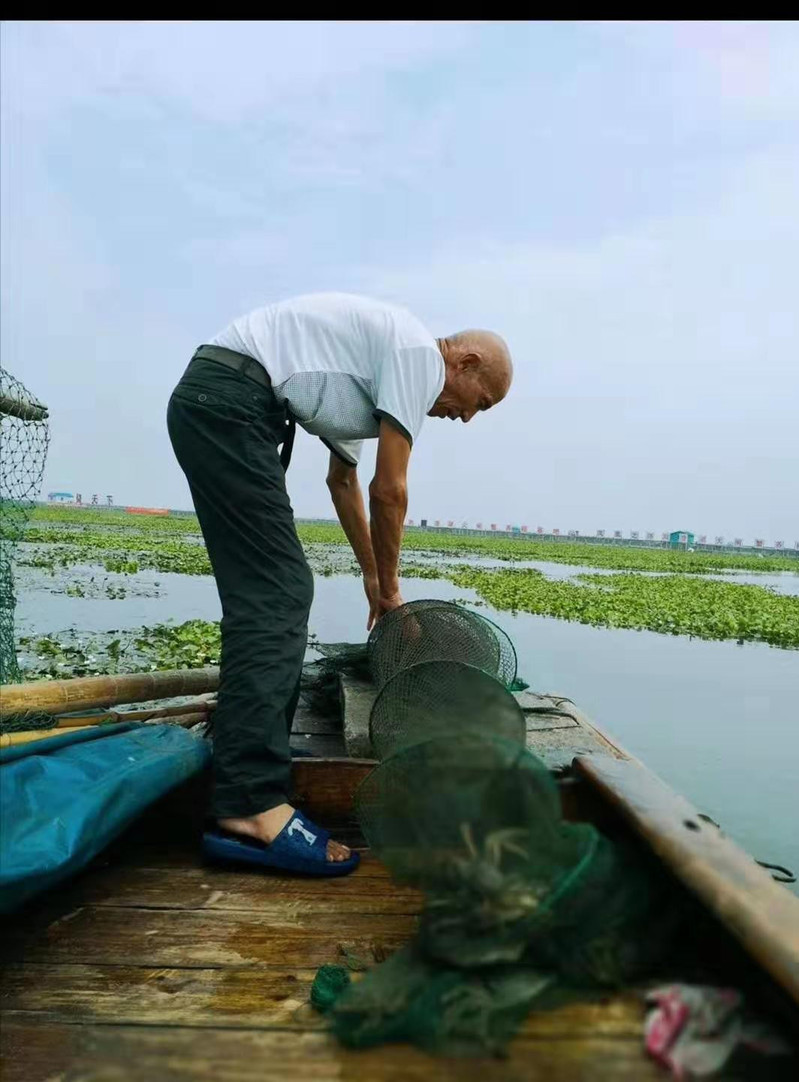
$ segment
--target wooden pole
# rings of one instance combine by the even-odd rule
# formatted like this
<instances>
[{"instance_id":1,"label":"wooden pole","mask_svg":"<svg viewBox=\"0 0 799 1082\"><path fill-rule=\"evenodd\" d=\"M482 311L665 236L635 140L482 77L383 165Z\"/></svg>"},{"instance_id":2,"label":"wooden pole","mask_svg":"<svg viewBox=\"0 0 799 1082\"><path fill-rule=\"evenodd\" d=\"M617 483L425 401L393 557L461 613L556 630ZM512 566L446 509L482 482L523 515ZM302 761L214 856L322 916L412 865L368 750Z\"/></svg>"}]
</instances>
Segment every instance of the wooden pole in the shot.
<instances>
[{"instance_id":1,"label":"wooden pole","mask_svg":"<svg viewBox=\"0 0 799 1082\"><path fill-rule=\"evenodd\" d=\"M80 727L87 724L102 724L135 721L148 721L182 715L188 712L197 712L206 714L214 710L217 704L213 692L177 706L156 708L148 710L112 711L99 715L83 715L63 717L58 718L58 726L62 728L69 728Z\"/></svg>"},{"instance_id":2,"label":"wooden pole","mask_svg":"<svg viewBox=\"0 0 799 1082\"><path fill-rule=\"evenodd\" d=\"M113 705L128 702L133 703L189 694L198 694L216 690L219 682L219 667L78 678L55 681L41 681L6 685L0 688L0 718L39 713L60 713Z\"/></svg>"}]
</instances>

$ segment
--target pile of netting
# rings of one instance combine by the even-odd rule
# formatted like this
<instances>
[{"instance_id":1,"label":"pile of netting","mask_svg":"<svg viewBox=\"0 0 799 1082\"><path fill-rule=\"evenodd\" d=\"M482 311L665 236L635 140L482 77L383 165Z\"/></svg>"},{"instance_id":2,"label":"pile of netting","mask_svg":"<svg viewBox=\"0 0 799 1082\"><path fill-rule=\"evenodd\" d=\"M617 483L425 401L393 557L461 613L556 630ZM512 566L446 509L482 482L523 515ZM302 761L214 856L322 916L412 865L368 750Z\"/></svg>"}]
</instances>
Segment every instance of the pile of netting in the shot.
<instances>
[{"instance_id":1,"label":"pile of netting","mask_svg":"<svg viewBox=\"0 0 799 1082\"><path fill-rule=\"evenodd\" d=\"M362 674L368 670L378 690L370 720L370 736L378 764L362 784L356 796L356 814L369 848L388 868L397 882L421 889L425 903L414 940L355 980L347 966L322 966L315 979L310 1000L326 1016L336 1036L349 1047L362 1048L389 1041L409 1041L433 1053L501 1053L530 1010L625 984L645 974L670 940L679 912L658 873L641 855L605 838L590 824L564 822L557 786L544 764L526 748L525 716L510 688L517 682L515 651L504 633L477 615L443 602L416 602L384 617L356 658ZM343 666L348 650L338 646L334 666Z\"/></svg>"},{"instance_id":2,"label":"pile of netting","mask_svg":"<svg viewBox=\"0 0 799 1082\"><path fill-rule=\"evenodd\" d=\"M14 614L16 600L14 592L12 563L16 547L23 538L28 519L40 492L49 438L49 430L46 408L33 397L23 385L0 366L0 684L17 681L20 677L15 647Z\"/></svg>"}]
</instances>

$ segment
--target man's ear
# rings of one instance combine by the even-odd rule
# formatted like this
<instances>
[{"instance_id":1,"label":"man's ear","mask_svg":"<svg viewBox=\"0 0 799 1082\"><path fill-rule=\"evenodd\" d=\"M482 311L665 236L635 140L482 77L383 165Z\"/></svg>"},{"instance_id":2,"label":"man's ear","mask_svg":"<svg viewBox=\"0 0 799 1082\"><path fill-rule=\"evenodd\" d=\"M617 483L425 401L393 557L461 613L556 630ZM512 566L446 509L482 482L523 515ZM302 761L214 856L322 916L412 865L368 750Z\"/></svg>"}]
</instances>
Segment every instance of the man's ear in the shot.
<instances>
[{"instance_id":1,"label":"man's ear","mask_svg":"<svg viewBox=\"0 0 799 1082\"><path fill-rule=\"evenodd\" d=\"M479 354L475 353L467 353L460 358L458 366L460 371L472 373L481 365L481 358Z\"/></svg>"}]
</instances>

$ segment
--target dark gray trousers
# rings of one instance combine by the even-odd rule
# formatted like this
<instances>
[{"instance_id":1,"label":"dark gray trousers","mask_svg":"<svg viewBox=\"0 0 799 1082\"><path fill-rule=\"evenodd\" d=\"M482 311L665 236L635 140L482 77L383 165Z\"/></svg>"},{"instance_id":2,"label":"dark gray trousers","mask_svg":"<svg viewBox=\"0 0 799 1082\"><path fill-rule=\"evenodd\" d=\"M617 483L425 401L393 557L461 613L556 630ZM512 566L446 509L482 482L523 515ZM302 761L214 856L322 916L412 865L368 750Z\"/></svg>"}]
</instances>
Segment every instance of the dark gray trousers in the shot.
<instances>
[{"instance_id":1,"label":"dark gray trousers","mask_svg":"<svg viewBox=\"0 0 799 1082\"><path fill-rule=\"evenodd\" d=\"M218 707L213 716L214 752L214 788L211 812L216 818L254 815L289 800L290 764L289 735L297 703L314 582L296 531L278 448L286 433L286 414L269 387L206 357L215 351L200 347L173 393L167 411L168 432L177 458L187 478L221 599L221 668Z\"/></svg>"}]
</instances>

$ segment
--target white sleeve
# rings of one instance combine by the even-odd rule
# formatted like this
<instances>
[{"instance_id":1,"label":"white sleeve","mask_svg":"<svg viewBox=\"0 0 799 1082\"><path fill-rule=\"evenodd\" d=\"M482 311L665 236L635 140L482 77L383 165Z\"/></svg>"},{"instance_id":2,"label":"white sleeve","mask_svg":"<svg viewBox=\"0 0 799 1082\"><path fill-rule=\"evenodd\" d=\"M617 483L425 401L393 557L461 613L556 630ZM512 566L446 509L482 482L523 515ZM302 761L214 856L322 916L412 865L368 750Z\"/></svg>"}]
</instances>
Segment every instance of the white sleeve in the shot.
<instances>
[{"instance_id":1,"label":"white sleeve","mask_svg":"<svg viewBox=\"0 0 799 1082\"><path fill-rule=\"evenodd\" d=\"M338 457L351 466L357 466L360 460L363 446L363 440L341 440L335 439L331 440L324 437L320 437L325 446Z\"/></svg>"},{"instance_id":2,"label":"white sleeve","mask_svg":"<svg viewBox=\"0 0 799 1082\"><path fill-rule=\"evenodd\" d=\"M388 418L402 431L412 445L418 435L428 411L432 406L443 385L443 361L440 354L436 349L426 346L415 346L396 350L384 358L381 366L377 390L375 416Z\"/></svg>"}]
</instances>

